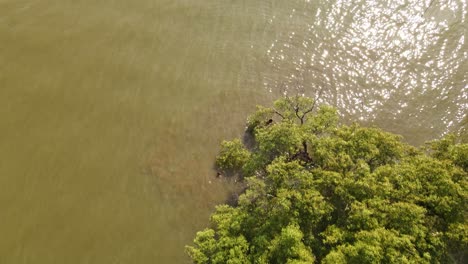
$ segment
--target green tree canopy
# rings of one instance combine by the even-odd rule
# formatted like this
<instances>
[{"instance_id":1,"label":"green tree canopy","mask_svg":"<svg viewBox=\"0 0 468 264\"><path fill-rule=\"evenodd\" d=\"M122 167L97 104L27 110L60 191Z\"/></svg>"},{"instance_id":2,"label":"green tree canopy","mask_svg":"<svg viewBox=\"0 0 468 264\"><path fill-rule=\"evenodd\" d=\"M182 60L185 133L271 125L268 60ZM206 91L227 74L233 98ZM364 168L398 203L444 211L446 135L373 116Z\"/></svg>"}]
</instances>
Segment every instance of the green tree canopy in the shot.
<instances>
[{"instance_id":1,"label":"green tree canopy","mask_svg":"<svg viewBox=\"0 0 468 264\"><path fill-rule=\"evenodd\" d=\"M448 136L440 140L428 143L424 148L418 149L402 142L400 137L375 128L367 128L354 124L349 126L339 125L336 110L327 106L321 106L316 109L314 101L305 97L294 97L277 100L272 107L259 107L247 120L247 130L254 138L254 144L246 148L240 139L222 143L221 150L216 162L221 172L240 175L247 187L235 206L219 205L211 218L212 227L197 233L193 246L187 246L187 252L195 263L428 263L461 263L467 260L468 235L467 208L468 144L456 144L455 136Z\"/></svg>"}]
</instances>

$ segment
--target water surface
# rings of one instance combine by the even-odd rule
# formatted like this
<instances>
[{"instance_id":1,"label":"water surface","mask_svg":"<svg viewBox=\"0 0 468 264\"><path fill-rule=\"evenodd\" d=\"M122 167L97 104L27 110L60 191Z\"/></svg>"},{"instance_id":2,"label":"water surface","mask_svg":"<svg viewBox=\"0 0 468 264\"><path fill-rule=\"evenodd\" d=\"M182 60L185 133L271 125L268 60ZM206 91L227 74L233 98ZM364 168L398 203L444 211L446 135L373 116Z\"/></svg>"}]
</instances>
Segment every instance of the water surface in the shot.
<instances>
[{"instance_id":1,"label":"water surface","mask_svg":"<svg viewBox=\"0 0 468 264\"><path fill-rule=\"evenodd\" d=\"M225 199L231 187L215 179L211 166L220 140L241 135L246 115L254 109L255 104L266 103L281 95L305 94L337 106L345 120L359 120L363 123L380 126L403 135L408 142L416 145L451 131L466 114L468 106L468 85L466 0L440 1L306 1L132 0L104 0L99 2L82 0L0 0L0 234L0 263L187 263L183 247L193 239L194 232L206 226L213 206Z\"/></svg>"}]
</instances>

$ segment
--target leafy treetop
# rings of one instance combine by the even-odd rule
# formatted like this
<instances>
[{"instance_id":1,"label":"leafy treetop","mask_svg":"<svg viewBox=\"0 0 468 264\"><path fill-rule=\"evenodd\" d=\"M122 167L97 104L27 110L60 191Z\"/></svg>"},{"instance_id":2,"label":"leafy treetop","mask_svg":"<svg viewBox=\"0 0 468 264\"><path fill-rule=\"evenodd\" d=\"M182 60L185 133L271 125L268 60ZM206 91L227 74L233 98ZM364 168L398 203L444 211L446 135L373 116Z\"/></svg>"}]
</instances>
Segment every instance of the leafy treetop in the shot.
<instances>
[{"instance_id":1,"label":"leafy treetop","mask_svg":"<svg viewBox=\"0 0 468 264\"><path fill-rule=\"evenodd\" d=\"M327 106L321 106L315 109L315 101L305 97L286 97L275 102L273 107L259 107L247 120L247 133L254 137L253 144L247 148L240 139L223 142L216 163L220 171L226 174L236 174L242 176L247 187L245 191L239 198L236 206L220 205L211 217L212 227L197 233L193 246L188 246L187 251L194 263L409 263L461 263L467 260L468 235L467 208L468 144L455 144L455 136L448 136L441 140L428 143L424 149L417 149L402 142L400 137L375 128L367 128L354 124L350 126L339 125L336 110Z\"/></svg>"}]
</instances>

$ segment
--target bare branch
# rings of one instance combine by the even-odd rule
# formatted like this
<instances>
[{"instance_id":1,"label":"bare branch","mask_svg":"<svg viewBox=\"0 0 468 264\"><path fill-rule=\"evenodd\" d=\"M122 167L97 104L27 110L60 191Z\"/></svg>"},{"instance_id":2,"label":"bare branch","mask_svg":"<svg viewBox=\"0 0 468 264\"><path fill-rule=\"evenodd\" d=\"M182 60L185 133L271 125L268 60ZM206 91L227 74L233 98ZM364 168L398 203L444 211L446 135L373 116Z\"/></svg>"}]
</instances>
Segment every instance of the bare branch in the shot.
<instances>
[{"instance_id":1,"label":"bare branch","mask_svg":"<svg viewBox=\"0 0 468 264\"><path fill-rule=\"evenodd\" d=\"M295 113L295 114L300 121L301 121L301 126L303 123L303 117L302 119L299 115L299 108L297 100L296 102L296 106L294 107Z\"/></svg>"},{"instance_id":2,"label":"bare branch","mask_svg":"<svg viewBox=\"0 0 468 264\"><path fill-rule=\"evenodd\" d=\"M304 112L302 116L302 119L309 113L313 111L314 109L315 102L314 101L314 105L309 109Z\"/></svg>"},{"instance_id":3,"label":"bare branch","mask_svg":"<svg viewBox=\"0 0 468 264\"><path fill-rule=\"evenodd\" d=\"M314 109L316 105L316 103L321 97L323 93L324 88L322 87L321 87L317 96L314 100L313 104L309 112L312 112Z\"/></svg>"},{"instance_id":4,"label":"bare branch","mask_svg":"<svg viewBox=\"0 0 468 264\"><path fill-rule=\"evenodd\" d=\"M285 117L279 112L275 109L273 108L275 114L279 115L282 119L285 119Z\"/></svg>"}]
</instances>

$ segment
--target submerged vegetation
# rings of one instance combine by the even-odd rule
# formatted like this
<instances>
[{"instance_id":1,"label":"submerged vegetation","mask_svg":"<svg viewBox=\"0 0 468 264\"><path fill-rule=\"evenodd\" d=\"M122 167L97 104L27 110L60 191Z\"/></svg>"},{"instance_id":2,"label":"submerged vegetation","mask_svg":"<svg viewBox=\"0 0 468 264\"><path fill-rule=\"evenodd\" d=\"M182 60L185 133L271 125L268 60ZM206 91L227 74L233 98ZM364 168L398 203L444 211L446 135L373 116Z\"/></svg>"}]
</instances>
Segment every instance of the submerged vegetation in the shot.
<instances>
[{"instance_id":1,"label":"submerged vegetation","mask_svg":"<svg viewBox=\"0 0 468 264\"><path fill-rule=\"evenodd\" d=\"M304 97L282 98L274 103L274 107L260 107L248 118L246 134L252 137L248 145L238 139L223 142L216 163L222 174L239 177L246 187L235 205L219 205L211 218L212 227L197 233L193 246L187 246L187 252L195 263L460 263L467 260L468 233L467 206L468 144L458 144L456 136L447 136L440 140L427 143L424 147L419 149L403 143L399 136L385 132L377 128L366 128L355 124L348 126L339 124L336 110L327 106L315 107L314 100Z\"/></svg>"}]
</instances>

